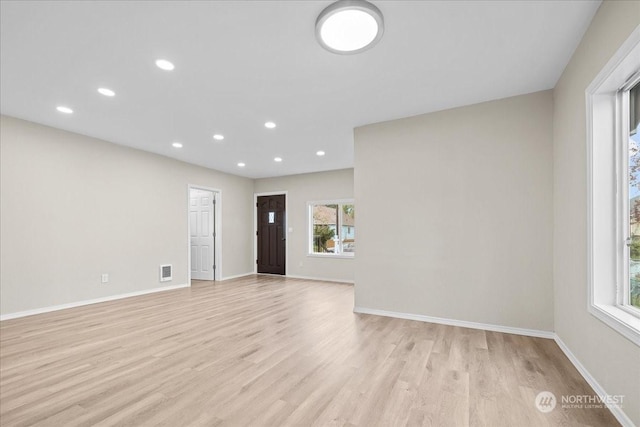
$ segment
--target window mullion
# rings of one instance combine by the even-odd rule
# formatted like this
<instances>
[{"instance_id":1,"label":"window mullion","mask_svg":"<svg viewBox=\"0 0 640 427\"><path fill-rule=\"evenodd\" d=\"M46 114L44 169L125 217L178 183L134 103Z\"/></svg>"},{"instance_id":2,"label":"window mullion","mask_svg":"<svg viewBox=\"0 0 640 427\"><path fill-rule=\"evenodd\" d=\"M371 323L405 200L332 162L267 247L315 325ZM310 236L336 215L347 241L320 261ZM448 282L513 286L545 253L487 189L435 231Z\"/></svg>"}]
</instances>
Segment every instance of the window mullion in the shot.
<instances>
[{"instance_id":1,"label":"window mullion","mask_svg":"<svg viewBox=\"0 0 640 427\"><path fill-rule=\"evenodd\" d=\"M337 206L338 212L338 217L336 227L337 239L338 253L342 253L343 252L342 243L343 238L342 237L342 231L341 226L343 222L343 213L342 204L338 204Z\"/></svg>"}]
</instances>

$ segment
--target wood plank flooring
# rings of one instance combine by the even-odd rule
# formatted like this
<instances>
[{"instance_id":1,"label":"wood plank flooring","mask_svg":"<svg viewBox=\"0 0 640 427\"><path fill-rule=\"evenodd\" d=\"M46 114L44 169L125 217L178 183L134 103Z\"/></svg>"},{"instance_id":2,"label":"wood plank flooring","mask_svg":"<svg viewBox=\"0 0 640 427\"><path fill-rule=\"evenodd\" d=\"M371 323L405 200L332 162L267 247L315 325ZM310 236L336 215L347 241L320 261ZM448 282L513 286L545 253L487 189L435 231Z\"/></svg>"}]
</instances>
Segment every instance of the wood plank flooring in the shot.
<instances>
[{"instance_id":1,"label":"wood plank flooring","mask_svg":"<svg viewBox=\"0 0 640 427\"><path fill-rule=\"evenodd\" d=\"M594 393L552 340L535 338L353 313L353 289L350 285L259 276L251 276L221 283L201 282L187 288L0 322L0 426L357 426L494 426L619 425L607 409L557 409L545 415L534 407L534 397L542 390L552 391L556 396Z\"/></svg>"}]
</instances>

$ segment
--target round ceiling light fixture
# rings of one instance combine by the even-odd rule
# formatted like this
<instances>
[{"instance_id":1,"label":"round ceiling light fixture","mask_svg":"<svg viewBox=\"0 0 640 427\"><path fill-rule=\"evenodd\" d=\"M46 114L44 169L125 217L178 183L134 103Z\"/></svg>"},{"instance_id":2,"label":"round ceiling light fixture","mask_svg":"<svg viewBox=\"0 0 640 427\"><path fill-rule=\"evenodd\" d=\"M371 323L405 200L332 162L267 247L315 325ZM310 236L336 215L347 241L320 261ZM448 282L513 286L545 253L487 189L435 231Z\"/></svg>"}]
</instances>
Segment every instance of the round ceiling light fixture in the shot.
<instances>
[{"instance_id":1,"label":"round ceiling light fixture","mask_svg":"<svg viewBox=\"0 0 640 427\"><path fill-rule=\"evenodd\" d=\"M355 54L373 47L382 37L384 30L384 25L382 13L376 6L365 0L340 0L331 4L321 12L316 21L316 36L319 42L323 47L331 52L339 54Z\"/></svg>"}]
</instances>

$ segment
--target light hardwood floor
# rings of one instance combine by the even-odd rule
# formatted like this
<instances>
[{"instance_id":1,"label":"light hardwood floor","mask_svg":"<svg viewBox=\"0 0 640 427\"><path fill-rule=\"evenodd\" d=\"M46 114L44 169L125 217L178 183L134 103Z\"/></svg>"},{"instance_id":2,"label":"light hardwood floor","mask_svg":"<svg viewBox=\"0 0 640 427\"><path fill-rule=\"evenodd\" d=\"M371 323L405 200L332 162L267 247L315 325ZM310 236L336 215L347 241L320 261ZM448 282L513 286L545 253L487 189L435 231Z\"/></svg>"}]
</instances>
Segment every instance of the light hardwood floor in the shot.
<instances>
[{"instance_id":1,"label":"light hardwood floor","mask_svg":"<svg viewBox=\"0 0 640 427\"><path fill-rule=\"evenodd\" d=\"M144 426L282 426L286 425L379 426L526 426L571 425L614 426L618 423L606 409L563 409L559 406L547 415L534 408L534 397L542 390L552 391L556 396L594 393L552 340L351 313L354 289L350 285L259 276L251 276L221 283L195 282L192 287L0 322L0 425L5 426L106 426L117 425Z\"/></svg>"}]
</instances>

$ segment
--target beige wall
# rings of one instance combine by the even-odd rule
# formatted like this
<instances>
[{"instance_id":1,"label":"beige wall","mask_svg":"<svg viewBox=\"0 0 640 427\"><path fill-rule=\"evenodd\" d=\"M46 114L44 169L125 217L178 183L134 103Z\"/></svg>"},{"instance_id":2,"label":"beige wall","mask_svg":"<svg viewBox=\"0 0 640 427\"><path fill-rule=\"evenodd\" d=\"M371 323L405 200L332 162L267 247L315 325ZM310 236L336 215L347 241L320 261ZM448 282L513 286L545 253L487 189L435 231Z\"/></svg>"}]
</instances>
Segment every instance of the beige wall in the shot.
<instances>
[{"instance_id":1,"label":"beige wall","mask_svg":"<svg viewBox=\"0 0 640 427\"><path fill-rule=\"evenodd\" d=\"M287 275L305 277L326 279L352 282L354 277L354 259L323 258L308 256L308 219L307 202L336 199L353 199L353 169L334 171L297 175L274 178L255 180L255 193L287 191L288 226L294 229L288 235L288 256ZM358 233L356 229L356 243L358 238Z\"/></svg>"},{"instance_id":2,"label":"beige wall","mask_svg":"<svg viewBox=\"0 0 640 427\"><path fill-rule=\"evenodd\" d=\"M605 1L599 9L583 39L565 70L554 91L554 278L555 300L555 331L573 353L609 394L621 394L625 396L624 411L636 425L640 425L640 348L587 312L587 203L585 90L600 71L640 22L640 2Z\"/></svg>"},{"instance_id":3,"label":"beige wall","mask_svg":"<svg viewBox=\"0 0 640 427\"><path fill-rule=\"evenodd\" d=\"M222 189L222 272L225 277L252 272L253 180L220 173L160 156L119 146L84 136L12 118L2 116L0 140L1 173L0 242L0 311L1 315L173 285L186 284L188 276L187 184L195 184ZM159 283L159 264L173 264L173 281ZM109 284L100 284L101 272L110 274Z\"/></svg>"},{"instance_id":4,"label":"beige wall","mask_svg":"<svg viewBox=\"0 0 640 427\"><path fill-rule=\"evenodd\" d=\"M355 261L355 303L357 307L548 331L553 331L552 251L552 92L546 91L471 106L361 127L355 130L355 193L358 210L358 252Z\"/></svg>"}]
</instances>

